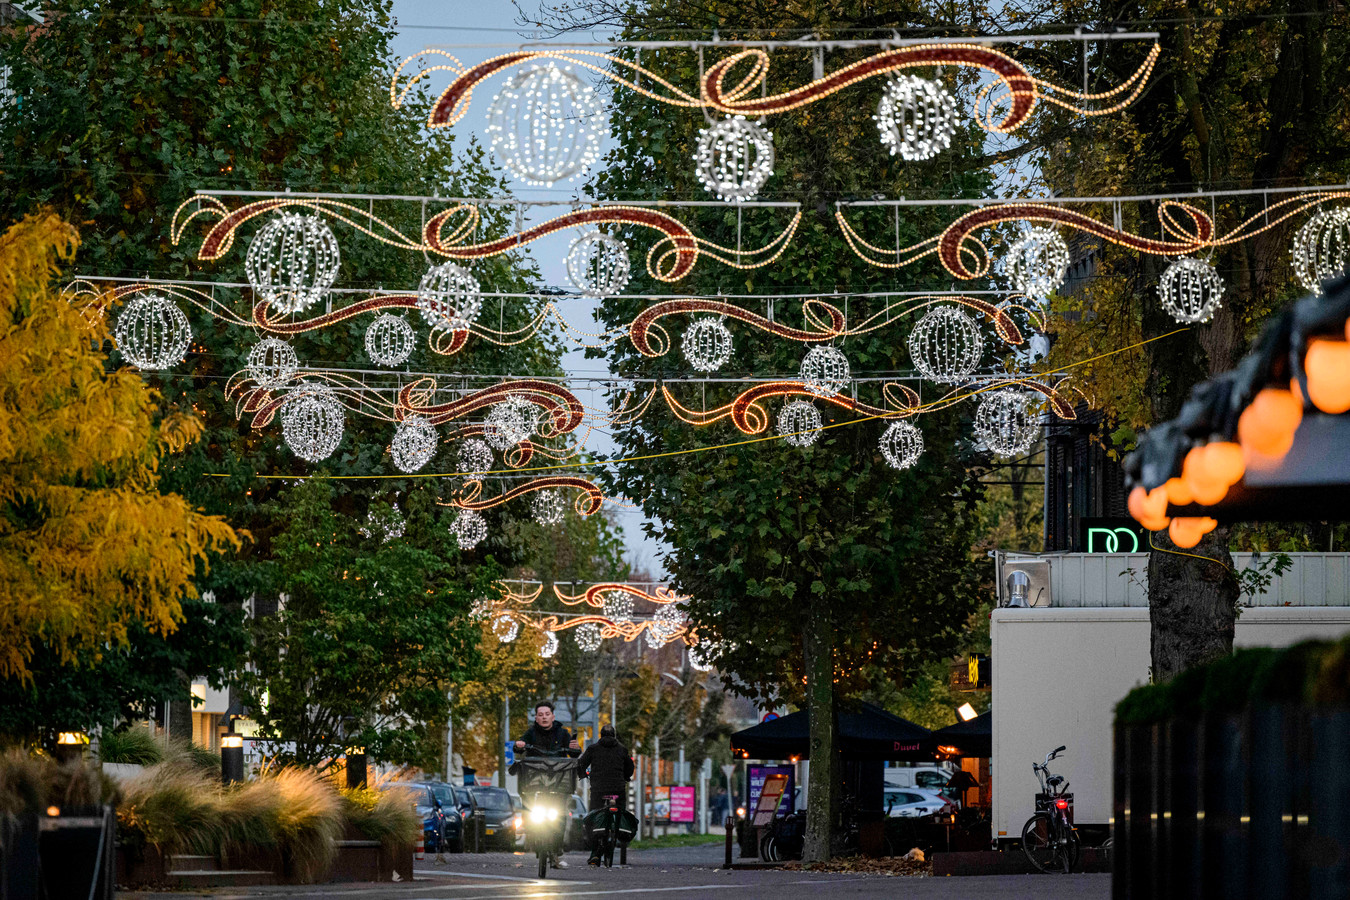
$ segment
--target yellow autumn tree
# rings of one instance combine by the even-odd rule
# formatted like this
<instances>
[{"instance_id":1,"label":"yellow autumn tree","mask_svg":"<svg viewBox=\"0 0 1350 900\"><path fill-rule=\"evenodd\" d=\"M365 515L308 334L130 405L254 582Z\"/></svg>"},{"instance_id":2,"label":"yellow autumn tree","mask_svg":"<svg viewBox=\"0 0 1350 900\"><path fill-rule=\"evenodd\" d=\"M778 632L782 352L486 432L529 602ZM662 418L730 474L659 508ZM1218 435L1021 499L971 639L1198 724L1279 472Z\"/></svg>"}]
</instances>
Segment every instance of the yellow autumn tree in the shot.
<instances>
[{"instance_id":1,"label":"yellow autumn tree","mask_svg":"<svg viewBox=\"0 0 1350 900\"><path fill-rule=\"evenodd\" d=\"M110 370L103 350L109 331L102 315L86 315L63 300L55 286L60 261L71 259L79 243L76 230L48 211L24 218L0 236L0 509L0 679L28 679L34 649L45 644L65 662L97 658L105 646L125 644L128 626L139 621L161 635L173 631L181 616L180 599L191 594L193 576L212 551L240 546L238 537L223 519L202 514L180 496L157 491L159 459L198 439L202 424L190 415L161 413L158 395L132 369Z\"/></svg>"}]
</instances>

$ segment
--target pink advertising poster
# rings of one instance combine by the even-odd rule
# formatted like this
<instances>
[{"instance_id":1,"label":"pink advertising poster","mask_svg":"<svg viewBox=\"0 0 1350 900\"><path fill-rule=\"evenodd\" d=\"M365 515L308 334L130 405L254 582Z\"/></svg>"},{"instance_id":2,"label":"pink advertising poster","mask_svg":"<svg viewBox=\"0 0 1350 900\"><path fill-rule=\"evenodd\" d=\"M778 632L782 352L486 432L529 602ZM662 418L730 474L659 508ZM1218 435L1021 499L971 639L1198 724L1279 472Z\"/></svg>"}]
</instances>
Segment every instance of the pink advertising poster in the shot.
<instances>
[{"instance_id":1,"label":"pink advertising poster","mask_svg":"<svg viewBox=\"0 0 1350 900\"><path fill-rule=\"evenodd\" d=\"M671 786L670 791L670 822L675 823L691 823L695 821L696 788L691 786Z\"/></svg>"}]
</instances>

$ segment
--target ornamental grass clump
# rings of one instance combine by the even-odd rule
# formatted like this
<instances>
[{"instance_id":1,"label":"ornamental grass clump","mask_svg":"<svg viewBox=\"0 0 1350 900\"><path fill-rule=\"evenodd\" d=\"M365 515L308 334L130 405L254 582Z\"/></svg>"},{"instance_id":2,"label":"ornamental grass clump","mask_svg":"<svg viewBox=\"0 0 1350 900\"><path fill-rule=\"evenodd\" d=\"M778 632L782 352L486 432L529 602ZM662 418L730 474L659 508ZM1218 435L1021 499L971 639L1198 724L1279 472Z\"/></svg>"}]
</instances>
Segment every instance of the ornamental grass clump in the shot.
<instances>
[{"instance_id":1,"label":"ornamental grass clump","mask_svg":"<svg viewBox=\"0 0 1350 900\"><path fill-rule=\"evenodd\" d=\"M44 812L53 806L64 811L87 811L107 803L117 803L117 790L114 784L103 777L97 768L82 762L59 764L49 757L35 755L19 749L13 749L0 754L0 814L17 816Z\"/></svg>"},{"instance_id":2,"label":"ornamental grass clump","mask_svg":"<svg viewBox=\"0 0 1350 900\"><path fill-rule=\"evenodd\" d=\"M223 837L220 790L217 782L197 768L167 761L153 766L123 784L124 799L118 810L119 829L168 854L189 854L215 856Z\"/></svg>"},{"instance_id":3,"label":"ornamental grass clump","mask_svg":"<svg viewBox=\"0 0 1350 900\"><path fill-rule=\"evenodd\" d=\"M366 840L377 840L387 849L391 850L414 843L422 832L423 822L414 809L413 795L407 789L396 787L381 790L366 788L340 788L344 817Z\"/></svg>"},{"instance_id":4,"label":"ornamental grass clump","mask_svg":"<svg viewBox=\"0 0 1350 900\"><path fill-rule=\"evenodd\" d=\"M264 780L274 784L279 795L274 821L282 857L298 880L311 881L330 865L336 853L336 842L343 830L341 802L337 792L315 772L309 769L287 768Z\"/></svg>"},{"instance_id":5,"label":"ornamental grass clump","mask_svg":"<svg viewBox=\"0 0 1350 900\"><path fill-rule=\"evenodd\" d=\"M164 760L163 745L142 728L130 728L122 731L105 731L99 738L99 759L105 763L151 766Z\"/></svg>"}]
</instances>

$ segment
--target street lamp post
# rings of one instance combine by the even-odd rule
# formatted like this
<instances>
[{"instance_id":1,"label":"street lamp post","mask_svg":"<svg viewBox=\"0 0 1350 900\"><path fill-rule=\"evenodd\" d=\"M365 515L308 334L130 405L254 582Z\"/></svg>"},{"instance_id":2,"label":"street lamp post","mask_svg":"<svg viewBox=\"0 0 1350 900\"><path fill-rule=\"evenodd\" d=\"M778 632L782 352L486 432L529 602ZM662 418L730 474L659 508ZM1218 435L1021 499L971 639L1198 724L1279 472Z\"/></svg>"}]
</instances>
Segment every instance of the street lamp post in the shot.
<instances>
[{"instance_id":1,"label":"street lamp post","mask_svg":"<svg viewBox=\"0 0 1350 900\"><path fill-rule=\"evenodd\" d=\"M221 735L220 742L222 766L222 783L226 785L244 781L244 771L243 736L234 731L234 722L231 718L228 731Z\"/></svg>"}]
</instances>

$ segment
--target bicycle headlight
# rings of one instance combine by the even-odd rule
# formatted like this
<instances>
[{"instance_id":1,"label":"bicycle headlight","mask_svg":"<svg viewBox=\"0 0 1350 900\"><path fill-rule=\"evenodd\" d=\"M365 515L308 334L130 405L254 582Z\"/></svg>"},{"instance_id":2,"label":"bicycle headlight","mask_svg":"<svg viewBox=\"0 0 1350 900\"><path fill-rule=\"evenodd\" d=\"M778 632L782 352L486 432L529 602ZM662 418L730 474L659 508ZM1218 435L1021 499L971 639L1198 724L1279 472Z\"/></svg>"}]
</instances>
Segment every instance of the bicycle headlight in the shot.
<instances>
[{"instance_id":1,"label":"bicycle headlight","mask_svg":"<svg viewBox=\"0 0 1350 900\"><path fill-rule=\"evenodd\" d=\"M545 812L543 808L536 806L529 811L530 820L537 823L543 821L545 817Z\"/></svg>"},{"instance_id":2,"label":"bicycle headlight","mask_svg":"<svg viewBox=\"0 0 1350 900\"><path fill-rule=\"evenodd\" d=\"M558 818L559 812L556 808L550 807L546 807L545 810L546 815L549 820L555 820Z\"/></svg>"}]
</instances>

